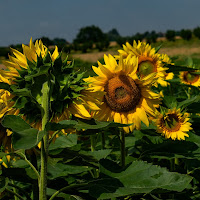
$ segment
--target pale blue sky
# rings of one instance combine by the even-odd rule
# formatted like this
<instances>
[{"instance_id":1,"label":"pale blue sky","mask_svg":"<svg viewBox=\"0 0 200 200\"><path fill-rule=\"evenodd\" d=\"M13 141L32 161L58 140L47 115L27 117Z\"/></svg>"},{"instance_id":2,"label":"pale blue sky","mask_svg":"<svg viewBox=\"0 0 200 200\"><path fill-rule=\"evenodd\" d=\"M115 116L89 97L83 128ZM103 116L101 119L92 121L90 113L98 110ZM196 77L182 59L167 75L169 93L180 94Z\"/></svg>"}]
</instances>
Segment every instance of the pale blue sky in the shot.
<instances>
[{"instance_id":1,"label":"pale blue sky","mask_svg":"<svg viewBox=\"0 0 200 200\"><path fill-rule=\"evenodd\" d=\"M0 0L0 46L6 46L11 44L28 43L31 37L34 39L44 36L46 36L52 39L56 37L64 38L70 42L75 38L80 28L87 26L94 25L98 26L103 32L107 32L115 27L122 36L130 36L138 32L142 33L146 31L152 31L152 30L164 32L169 29L177 30L186 29L192 29L200 25L200 0L33 0Z\"/></svg>"}]
</instances>

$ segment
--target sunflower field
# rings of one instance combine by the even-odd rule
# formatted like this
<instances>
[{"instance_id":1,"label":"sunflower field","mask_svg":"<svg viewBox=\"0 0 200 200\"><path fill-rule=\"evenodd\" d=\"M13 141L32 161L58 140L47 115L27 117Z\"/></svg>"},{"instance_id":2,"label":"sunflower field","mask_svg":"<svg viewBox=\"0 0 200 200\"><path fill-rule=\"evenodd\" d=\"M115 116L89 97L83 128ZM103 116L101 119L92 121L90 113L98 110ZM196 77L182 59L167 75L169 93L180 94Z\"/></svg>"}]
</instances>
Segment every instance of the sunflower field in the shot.
<instances>
[{"instance_id":1,"label":"sunflower field","mask_svg":"<svg viewBox=\"0 0 200 200\"><path fill-rule=\"evenodd\" d=\"M123 44L123 48L118 50L118 55L104 55L104 62L97 61L97 66L90 66L94 76L89 76L77 69L75 61L64 58L56 46L52 53L39 39L34 44L31 38L29 46L22 44L23 53L11 48L8 60L2 61L7 69L0 69L0 143L1 147L0 156L0 199L7 200L55 200L59 199L72 200L99 200L103 199L114 200L125 200L200 199L200 97L199 93L200 79L200 68L190 59L183 65L176 65L168 55L159 53L160 47L154 48L145 42L135 41Z\"/></svg>"}]
</instances>

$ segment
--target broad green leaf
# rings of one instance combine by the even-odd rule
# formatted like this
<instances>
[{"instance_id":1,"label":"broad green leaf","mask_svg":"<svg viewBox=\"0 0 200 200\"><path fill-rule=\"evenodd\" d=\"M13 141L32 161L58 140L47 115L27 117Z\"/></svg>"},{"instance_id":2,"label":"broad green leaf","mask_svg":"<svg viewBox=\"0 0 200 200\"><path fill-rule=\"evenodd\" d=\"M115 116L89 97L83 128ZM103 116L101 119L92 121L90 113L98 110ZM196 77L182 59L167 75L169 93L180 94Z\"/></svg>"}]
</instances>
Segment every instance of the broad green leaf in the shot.
<instances>
[{"instance_id":1,"label":"broad green leaf","mask_svg":"<svg viewBox=\"0 0 200 200\"><path fill-rule=\"evenodd\" d=\"M119 127L123 127L130 126L130 124L123 124L111 122L96 121L92 119L93 120L90 120L78 119L78 124L75 126L77 130L83 130L81 129L87 130L100 129L104 128Z\"/></svg>"},{"instance_id":2,"label":"broad green leaf","mask_svg":"<svg viewBox=\"0 0 200 200\"><path fill-rule=\"evenodd\" d=\"M200 101L200 95L196 96L195 96L189 99L187 99L179 103L178 104L178 108L185 107L189 106L191 104L196 103Z\"/></svg>"},{"instance_id":3,"label":"broad green leaf","mask_svg":"<svg viewBox=\"0 0 200 200\"><path fill-rule=\"evenodd\" d=\"M24 121L21 117L13 115L7 115L3 118L2 123L2 125L6 128L8 128L12 130L13 131L12 138L13 145L15 150L22 149L29 149L35 146L39 143L46 132L44 131L38 131L37 129L31 128L31 126Z\"/></svg>"},{"instance_id":4,"label":"broad green leaf","mask_svg":"<svg viewBox=\"0 0 200 200\"><path fill-rule=\"evenodd\" d=\"M77 135L75 134L70 134L68 135L60 136L56 139L55 143L51 143L49 147L49 150L62 149L72 147L76 145L77 143Z\"/></svg>"},{"instance_id":5,"label":"broad green leaf","mask_svg":"<svg viewBox=\"0 0 200 200\"><path fill-rule=\"evenodd\" d=\"M168 73L171 72L188 71L192 71L197 70L199 69L184 66L180 66L172 65L169 64L165 66L169 68L166 72Z\"/></svg>"},{"instance_id":6,"label":"broad green leaf","mask_svg":"<svg viewBox=\"0 0 200 200\"><path fill-rule=\"evenodd\" d=\"M72 165L61 163L57 163L53 165L51 163L49 164L48 165L48 177L51 179L60 178L58 177L63 177L67 176L71 174L79 174L86 171L90 170L91 169L87 166L78 166Z\"/></svg>"},{"instance_id":7,"label":"broad green leaf","mask_svg":"<svg viewBox=\"0 0 200 200\"><path fill-rule=\"evenodd\" d=\"M49 130L55 131L64 129L73 128L74 128L74 126L78 123L74 120L62 120L64 121L60 121L59 123L50 123L50 122L46 125L46 129Z\"/></svg>"},{"instance_id":8,"label":"broad green leaf","mask_svg":"<svg viewBox=\"0 0 200 200\"><path fill-rule=\"evenodd\" d=\"M103 150L93 151L94 152L88 151L87 152L85 151L86 152L81 151L82 154L92 156L97 160L100 160L105 158L111 153L112 149L101 149Z\"/></svg>"},{"instance_id":9,"label":"broad green leaf","mask_svg":"<svg viewBox=\"0 0 200 200\"><path fill-rule=\"evenodd\" d=\"M151 192L156 189L161 189L181 192L188 186L192 179L192 177L187 175L180 174L175 172L169 172L166 168L162 168L142 161L133 161L131 165L130 165L122 172L119 167L114 162L107 160L102 160L100 163L100 172L106 176L103 177L97 181L93 182L93 186L89 190L91 195L96 198L105 199L141 193L147 193Z\"/></svg>"}]
</instances>

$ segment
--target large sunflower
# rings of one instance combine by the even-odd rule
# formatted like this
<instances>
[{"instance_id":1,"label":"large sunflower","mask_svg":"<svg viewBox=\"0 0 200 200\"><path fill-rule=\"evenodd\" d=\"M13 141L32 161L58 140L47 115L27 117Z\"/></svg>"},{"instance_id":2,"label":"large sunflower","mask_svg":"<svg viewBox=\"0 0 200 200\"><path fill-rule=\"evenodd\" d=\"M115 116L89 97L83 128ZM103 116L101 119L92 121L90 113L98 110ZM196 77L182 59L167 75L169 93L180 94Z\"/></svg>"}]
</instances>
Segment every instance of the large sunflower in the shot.
<instances>
[{"instance_id":1,"label":"large sunflower","mask_svg":"<svg viewBox=\"0 0 200 200\"><path fill-rule=\"evenodd\" d=\"M1 85L0 94L0 121L4 115L9 114L19 115L28 122L35 128L41 129L41 110L39 109L42 99L42 93L41 91L43 83L47 78L51 80L50 82L54 85L50 98L51 105L50 114L50 118L52 122L59 122L60 120L69 119L71 115L86 119L90 118L89 108L94 110L99 109L91 95L91 91L87 90L87 84L82 80L83 74L78 73L73 71L73 63L66 60L62 62L61 56L58 52L58 48L56 46L52 55L47 47L43 45L41 40L37 40L34 45L31 38L29 46L22 45L23 53L20 52L14 49L11 49L13 55L9 56L9 60L2 63L8 68L5 70L0 70L0 81ZM4 137L0 137L3 142L9 135L4 133Z\"/></svg>"},{"instance_id":2,"label":"large sunflower","mask_svg":"<svg viewBox=\"0 0 200 200\"><path fill-rule=\"evenodd\" d=\"M200 74L197 74L196 72L200 73L199 72L198 70L193 70L195 71L186 71L180 72L179 77L182 83L188 85L199 87L200 85Z\"/></svg>"},{"instance_id":3,"label":"large sunflower","mask_svg":"<svg viewBox=\"0 0 200 200\"><path fill-rule=\"evenodd\" d=\"M167 138L170 138L174 140L176 139L181 140L185 140L185 137L189 137L190 136L186 133L188 132L192 129L191 127L191 123L187 121L190 119L188 118L189 114L187 113L182 114L180 109L168 109L170 110L164 111L164 113L157 113L156 118L154 121L157 127L157 131Z\"/></svg>"},{"instance_id":4,"label":"large sunflower","mask_svg":"<svg viewBox=\"0 0 200 200\"><path fill-rule=\"evenodd\" d=\"M149 124L148 115L154 116L155 112L154 105L159 103L159 95L151 91L150 87L155 80L153 73L147 76L140 78L136 74L138 66L138 61L137 57L133 56L128 56L126 60L120 58L118 64L113 56L109 55L109 56L104 55L105 65L103 65L98 61L98 67L93 66L94 72L99 76L90 77L85 79L86 82L90 83L90 87L95 91L102 91L106 93L101 100L102 103L99 111L94 112L94 118L101 121L113 121L118 123L127 124L134 124L128 127L124 127L125 132L131 131L135 128L140 129L141 125L141 121L145 123L148 127Z\"/></svg>"},{"instance_id":5,"label":"large sunflower","mask_svg":"<svg viewBox=\"0 0 200 200\"><path fill-rule=\"evenodd\" d=\"M118 58L122 55L124 59L125 58L129 55L138 57L138 67L137 72L140 77L143 77L148 75L152 73L156 73L156 74L157 82L156 80L155 85L156 87L158 83L164 87L168 86L167 78L166 80L167 75L166 70L169 69L163 66L166 64L170 64L171 62L170 58L165 54L158 54L155 49L151 47L151 45L138 41L138 44L135 40L132 47L127 41L125 46L124 44L123 46L123 50L118 50L118 51L120 55L115 57Z\"/></svg>"}]
</instances>

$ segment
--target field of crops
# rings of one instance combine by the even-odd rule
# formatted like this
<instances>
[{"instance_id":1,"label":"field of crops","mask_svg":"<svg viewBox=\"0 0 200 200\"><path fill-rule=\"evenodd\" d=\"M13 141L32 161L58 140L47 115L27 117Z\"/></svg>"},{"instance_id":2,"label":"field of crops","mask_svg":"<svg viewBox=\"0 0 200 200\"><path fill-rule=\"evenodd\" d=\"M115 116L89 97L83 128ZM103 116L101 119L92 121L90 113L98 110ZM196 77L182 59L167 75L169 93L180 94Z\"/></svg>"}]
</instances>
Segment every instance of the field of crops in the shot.
<instances>
[{"instance_id":1,"label":"field of crops","mask_svg":"<svg viewBox=\"0 0 200 200\"><path fill-rule=\"evenodd\" d=\"M123 47L113 46L104 52L93 51L83 54L79 52L71 52L70 55L58 52L57 48L50 52L40 40L23 47L23 53L13 49L8 61L4 57L0 57L0 65L6 69L0 69L0 118L1 122L0 143L1 147L0 156L0 199L7 200L51 200L55 199L76 200L94 200L98 199L125 200L200 199L200 97L199 93L200 81L200 41L196 39L185 41L180 39L173 42L168 41L153 43L152 46L143 42L125 43Z\"/></svg>"}]
</instances>

